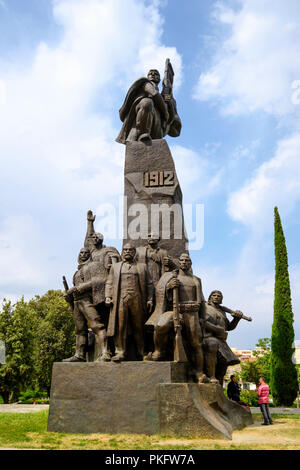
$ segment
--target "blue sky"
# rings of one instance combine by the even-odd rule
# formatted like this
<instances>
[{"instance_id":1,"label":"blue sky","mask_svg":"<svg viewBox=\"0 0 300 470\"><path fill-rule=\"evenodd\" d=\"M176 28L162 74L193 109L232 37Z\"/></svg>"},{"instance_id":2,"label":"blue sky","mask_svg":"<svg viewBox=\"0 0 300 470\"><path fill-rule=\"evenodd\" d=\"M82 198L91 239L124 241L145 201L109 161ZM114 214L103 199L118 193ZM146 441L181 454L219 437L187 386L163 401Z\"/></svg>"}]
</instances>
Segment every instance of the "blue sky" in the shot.
<instances>
[{"instance_id":1,"label":"blue sky","mask_svg":"<svg viewBox=\"0 0 300 470\"><path fill-rule=\"evenodd\" d=\"M61 288L61 277L64 273L70 279L76 267L76 258L84 239L86 210L91 209L96 213L102 203L116 203L123 193L124 146L113 142L120 129L118 111L129 85L153 67L163 71L165 58L170 56L175 72L175 95L183 126L181 135L178 139L167 138L174 157L185 203L203 203L205 207L205 240L202 250L192 252L194 272L201 277L206 298L212 289L222 289L226 306L240 309L254 318L252 324L241 322L239 328L230 335L229 344L241 348L254 347L258 338L270 336L272 319L274 282L273 207L278 204L286 237L289 257L296 339L300 339L300 253L298 248L300 216L300 92L300 51L300 5L298 0L236 0L232 1L190 0L186 3L179 0L0 0L0 178L2 190L0 216L0 297L16 300L23 294L28 298L52 288ZM121 248L120 239L105 241ZM98 214L97 229L101 230L101 218Z\"/></svg>"}]
</instances>

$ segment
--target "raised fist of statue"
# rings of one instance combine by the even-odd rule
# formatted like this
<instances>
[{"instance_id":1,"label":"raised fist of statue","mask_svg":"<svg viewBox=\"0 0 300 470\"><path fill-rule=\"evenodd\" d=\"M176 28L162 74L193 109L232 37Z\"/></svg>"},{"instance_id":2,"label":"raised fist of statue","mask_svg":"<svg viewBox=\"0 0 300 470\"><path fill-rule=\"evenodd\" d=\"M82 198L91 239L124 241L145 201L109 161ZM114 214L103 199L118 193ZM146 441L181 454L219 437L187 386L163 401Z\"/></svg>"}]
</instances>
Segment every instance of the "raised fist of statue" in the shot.
<instances>
[{"instance_id":1,"label":"raised fist of statue","mask_svg":"<svg viewBox=\"0 0 300 470\"><path fill-rule=\"evenodd\" d=\"M94 222L96 217L90 209L87 213L87 220L90 221Z\"/></svg>"},{"instance_id":2,"label":"raised fist of statue","mask_svg":"<svg viewBox=\"0 0 300 470\"><path fill-rule=\"evenodd\" d=\"M173 278L168 282L167 287L169 289L173 289L177 287L179 287L180 283L180 282L177 278Z\"/></svg>"}]
</instances>

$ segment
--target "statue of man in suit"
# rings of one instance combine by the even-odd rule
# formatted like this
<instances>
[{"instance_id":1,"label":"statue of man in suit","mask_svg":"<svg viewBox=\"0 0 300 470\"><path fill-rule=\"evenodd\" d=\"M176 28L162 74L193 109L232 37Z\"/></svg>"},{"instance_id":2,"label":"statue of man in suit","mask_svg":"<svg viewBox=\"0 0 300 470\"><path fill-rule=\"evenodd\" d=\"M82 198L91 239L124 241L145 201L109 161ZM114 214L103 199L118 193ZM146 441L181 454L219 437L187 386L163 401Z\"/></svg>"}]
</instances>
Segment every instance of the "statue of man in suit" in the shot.
<instances>
[{"instance_id":1,"label":"statue of man in suit","mask_svg":"<svg viewBox=\"0 0 300 470\"><path fill-rule=\"evenodd\" d=\"M154 290L152 280L146 265L135 260L136 249L129 243L123 246L122 257L122 261L112 265L106 285L105 294L107 306L112 306L109 319L107 334L114 338L115 348L115 355L112 360L118 362L126 360L127 350L127 339L130 327L135 343L138 360L143 360L144 352L144 327L147 316L147 311L151 313L153 306L153 296Z\"/></svg>"}]
</instances>

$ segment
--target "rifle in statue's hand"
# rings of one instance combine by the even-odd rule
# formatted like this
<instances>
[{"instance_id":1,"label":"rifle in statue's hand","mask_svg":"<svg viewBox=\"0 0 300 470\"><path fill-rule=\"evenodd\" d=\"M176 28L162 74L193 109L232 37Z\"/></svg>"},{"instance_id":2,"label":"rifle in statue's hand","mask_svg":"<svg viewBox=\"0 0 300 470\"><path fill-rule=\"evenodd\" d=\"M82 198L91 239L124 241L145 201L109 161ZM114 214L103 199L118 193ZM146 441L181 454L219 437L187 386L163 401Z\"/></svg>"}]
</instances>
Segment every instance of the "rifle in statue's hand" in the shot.
<instances>
[{"instance_id":1,"label":"rifle in statue's hand","mask_svg":"<svg viewBox=\"0 0 300 470\"><path fill-rule=\"evenodd\" d=\"M182 327L180 320L179 311L179 302L178 287L173 287L173 317L175 333L174 359L175 362L188 362L183 344L182 335L181 331ZM177 272L175 272L173 277L177 277Z\"/></svg>"},{"instance_id":2,"label":"rifle in statue's hand","mask_svg":"<svg viewBox=\"0 0 300 470\"><path fill-rule=\"evenodd\" d=\"M165 66L164 76L162 90L162 95L164 100L166 101L170 101L172 97L172 91L174 76L174 72L171 63L170 64L170 59L166 59Z\"/></svg>"},{"instance_id":3,"label":"rifle in statue's hand","mask_svg":"<svg viewBox=\"0 0 300 470\"><path fill-rule=\"evenodd\" d=\"M223 311L229 313L234 317L240 318L250 322L252 321L252 318L244 315L242 312L238 311L234 311L224 306L220 306Z\"/></svg>"},{"instance_id":4,"label":"rifle in statue's hand","mask_svg":"<svg viewBox=\"0 0 300 470\"><path fill-rule=\"evenodd\" d=\"M73 311L74 307L74 299L72 294L68 294L69 287L65 276L62 277L62 278L65 291L65 296L64 294L65 299L70 305Z\"/></svg>"}]
</instances>

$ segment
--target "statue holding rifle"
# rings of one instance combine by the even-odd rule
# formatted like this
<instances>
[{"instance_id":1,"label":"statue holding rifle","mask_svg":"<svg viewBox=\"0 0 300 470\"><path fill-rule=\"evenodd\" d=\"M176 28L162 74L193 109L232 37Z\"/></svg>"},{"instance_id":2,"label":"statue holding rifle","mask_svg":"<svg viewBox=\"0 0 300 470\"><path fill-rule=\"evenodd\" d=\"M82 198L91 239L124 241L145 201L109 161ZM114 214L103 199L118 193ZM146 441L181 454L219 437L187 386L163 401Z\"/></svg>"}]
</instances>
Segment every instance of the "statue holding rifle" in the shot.
<instances>
[{"instance_id":1,"label":"statue holding rifle","mask_svg":"<svg viewBox=\"0 0 300 470\"><path fill-rule=\"evenodd\" d=\"M206 372L211 382L223 384L223 379L228 366L241 363L240 361L231 350L226 341L228 335L227 331L235 329L241 319L252 321L251 317L246 317L240 310L234 311L221 305L223 300L222 292L216 290L211 292L208 300L202 313L200 320L204 334L204 347ZM225 312L229 313L233 316L233 320L229 322Z\"/></svg>"},{"instance_id":2,"label":"statue holding rifle","mask_svg":"<svg viewBox=\"0 0 300 470\"><path fill-rule=\"evenodd\" d=\"M170 356L170 339L175 340L175 344L173 357L176 362L186 362L186 357L191 366L192 372L198 383L204 382L208 381L203 371L204 363L202 344L202 333L199 321L199 311L205 302L202 290L201 280L191 273L191 260L188 254L184 253L179 257L179 271L167 272L162 276L156 287L156 307L154 312L145 325L154 325L154 341L155 349L152 355L151 359L156 361L167 360L166 357Z\"/></svg>"},{"instance_id":3,"label":"statue holding rifle","mask_svg":"<svg viewBox=\"0 0 300 470\"><path fill-rule=\"evenodd\" d=\"M176 102L173 96L173 88L174 72L169 59L166 61L162 92L159 91L160 75L157 69L151 69L148 73L147 78L143 77L135 81L128 91L123 104L119 111L121 121L124 123L116 141L124 144L127 141L138 141L151 142L152 139L161 139L167 134L173 137L179 137L181 130L181 120L177 113L177 109Z\"/></svg>"},{"instance_id":4,"label":"statue holding rifle","mask_svg":"<svg viewBox=\"0 0 300 470\"><path fill-rule=\"evenodd\" d=\"M63 280L66 293L65 298L71 304L76 332L76 348L75 355L64 360L64 362L85 362L87 349L88 335L88 326L93 331L98 347L98 356L97 361L105 361L110 360L110 355L107 346L107 340L105 320L97 310L95 306L95 297L94 292L97 292L97 284L101 284L101 279L94 277L93 263L90 258L91 254L88 248L81 248L78 258L78 268L73 277L73 287L69 288L65 277Z\"/></svg>"}]
</instances>

